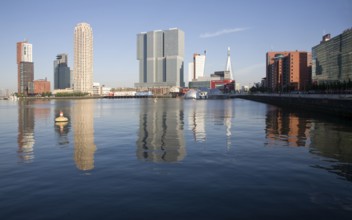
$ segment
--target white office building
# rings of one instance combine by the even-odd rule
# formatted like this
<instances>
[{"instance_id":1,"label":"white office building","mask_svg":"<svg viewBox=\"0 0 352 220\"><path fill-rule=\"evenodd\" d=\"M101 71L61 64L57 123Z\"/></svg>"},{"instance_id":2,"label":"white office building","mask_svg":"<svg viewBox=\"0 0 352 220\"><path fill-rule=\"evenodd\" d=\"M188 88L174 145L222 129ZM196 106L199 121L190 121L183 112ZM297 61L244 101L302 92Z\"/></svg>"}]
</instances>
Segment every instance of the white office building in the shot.
<instances>
[{"instance_id":1,"label":"white office building","mask_svg":"<svg viewBox=\"0 0 352 220\"><path fill-rule=\"evenodd\" d=\"M205 65L206 54L204 53L203 55L199 54L194 54L193 57L193 62L189 63L188 76L189 81L197 80L200 78L204 77Z\"/></svg>"}]
</instances>

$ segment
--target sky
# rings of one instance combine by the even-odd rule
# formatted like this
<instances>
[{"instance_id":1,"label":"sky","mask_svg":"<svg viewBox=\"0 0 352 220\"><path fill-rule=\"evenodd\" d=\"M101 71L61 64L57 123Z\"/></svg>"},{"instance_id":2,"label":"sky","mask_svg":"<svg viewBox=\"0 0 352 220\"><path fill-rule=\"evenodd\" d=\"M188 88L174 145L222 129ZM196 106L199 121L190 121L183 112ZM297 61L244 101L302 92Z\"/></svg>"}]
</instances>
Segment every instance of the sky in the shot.
<instances>
[{"instance_id":1,"label":"sky","mask_svg":"<svg viewBox=\"0 0 352 220\"><path fill-rule=\"evenodd\" d=\"M202 53L206 50L205 76L225 69L227 58L227 48L231 47L231 57L234 79L242 85L252 85L265 77L265 59L267 51L287 51L298 50L310 52L312 47L318 44L324 34L330 33L333 37L352 27L352 0L346 0L241 0L175 0L171 1L163 0L128 0L124 1L114 0L62 0L58 1L42 0L2 0L0 6L0 91L17 91L16 43L27 39L33 46L34 78L41 79L48 78L53 88L53 64L57 54L67 53L69 57L69 67L73 70L73 44L74 28L78 23L85 22L90 24L93 30L94 42L94 81L109 87L134 87L134 83L138 82L138 61L136 57L136 37L138 33L156 30L166 30L170 28L179 28L185 32L184 78L188 80L188 63L192 61L192 53Z\"/></svg>"}]
</instances>

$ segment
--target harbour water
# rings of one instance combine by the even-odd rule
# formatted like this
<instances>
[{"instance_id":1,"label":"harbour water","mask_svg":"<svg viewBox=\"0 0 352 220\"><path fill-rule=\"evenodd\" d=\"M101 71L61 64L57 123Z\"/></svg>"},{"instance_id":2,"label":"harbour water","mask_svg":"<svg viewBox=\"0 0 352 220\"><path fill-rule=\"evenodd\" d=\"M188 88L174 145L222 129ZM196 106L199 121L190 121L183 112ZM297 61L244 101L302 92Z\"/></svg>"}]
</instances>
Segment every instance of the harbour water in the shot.
<instances>
[{"instance_id":1,"label":"harbour water","mask_svg":"<svg viewBox=\"0 0 352 220\"><path fill-rule=\"evenodd\" d=\"M116 99L55 100L0 101L0 219L212 219L350 219L352 213L352 122L328 116L312 114L304 111L296 112L261 103L241 99L192 101L175 98L169 99ZM65 123L54 123L60 111L70 120Z\"/></svg>"}]
</instances>

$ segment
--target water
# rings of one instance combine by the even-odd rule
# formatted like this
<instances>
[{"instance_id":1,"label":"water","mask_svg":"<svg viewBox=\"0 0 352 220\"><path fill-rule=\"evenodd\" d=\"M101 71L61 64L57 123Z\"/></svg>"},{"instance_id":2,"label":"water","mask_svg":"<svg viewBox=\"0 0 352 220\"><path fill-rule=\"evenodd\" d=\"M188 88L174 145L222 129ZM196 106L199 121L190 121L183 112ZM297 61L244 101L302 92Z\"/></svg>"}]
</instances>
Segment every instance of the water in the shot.
<instances>
[{"instance_id":1,"label":"water","mask_svg":"<svg viewBox=\"0 0 352 220\"><path fill-rule=\"evenodd\" d=\"M124 99L118 100L89 99L85 100L38 100L23 102L0 101L0 219L221 219L296 219L300 218L329 219L349 219L352 213L352 127L349 121L303 112L299 113L264 104L240 99L196 101L177 99L158 99L157 103L150 99ZM66 124L55 124L54 119L61 111L71 120Z\"/></svg>"}]
</instances>

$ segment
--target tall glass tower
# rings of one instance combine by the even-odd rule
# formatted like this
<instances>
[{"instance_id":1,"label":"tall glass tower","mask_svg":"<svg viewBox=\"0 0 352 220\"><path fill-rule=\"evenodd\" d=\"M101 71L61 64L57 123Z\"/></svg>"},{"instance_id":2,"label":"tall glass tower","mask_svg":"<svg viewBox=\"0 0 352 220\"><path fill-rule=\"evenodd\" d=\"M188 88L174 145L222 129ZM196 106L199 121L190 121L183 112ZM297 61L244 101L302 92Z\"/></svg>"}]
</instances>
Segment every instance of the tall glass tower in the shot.
<instances>
[{"instance_id":1,"label":"tall glass tower","mask_svg":"<svg viewBox=\"0 0 352 220\"><path fill-rule=\"evenodd\" d=\"M92 29L90 25L86 23L80 23L76 25L74 32L74 60L73 83L73 87L74 91L86 93L93 94L93 33Z\"/></svg>"},{"instance_id":2,"label":"tall glass tower","mask_svg":"<svg viewBox=\"0 0 352 220\"><path fill-rule=\"evenodd\" d=\"M70 88L70 69L68 66L68 59L67 54L59 54L58 53L57 58L54 62L54 89L61 89Z\"/></svg>"}]
</instances>

